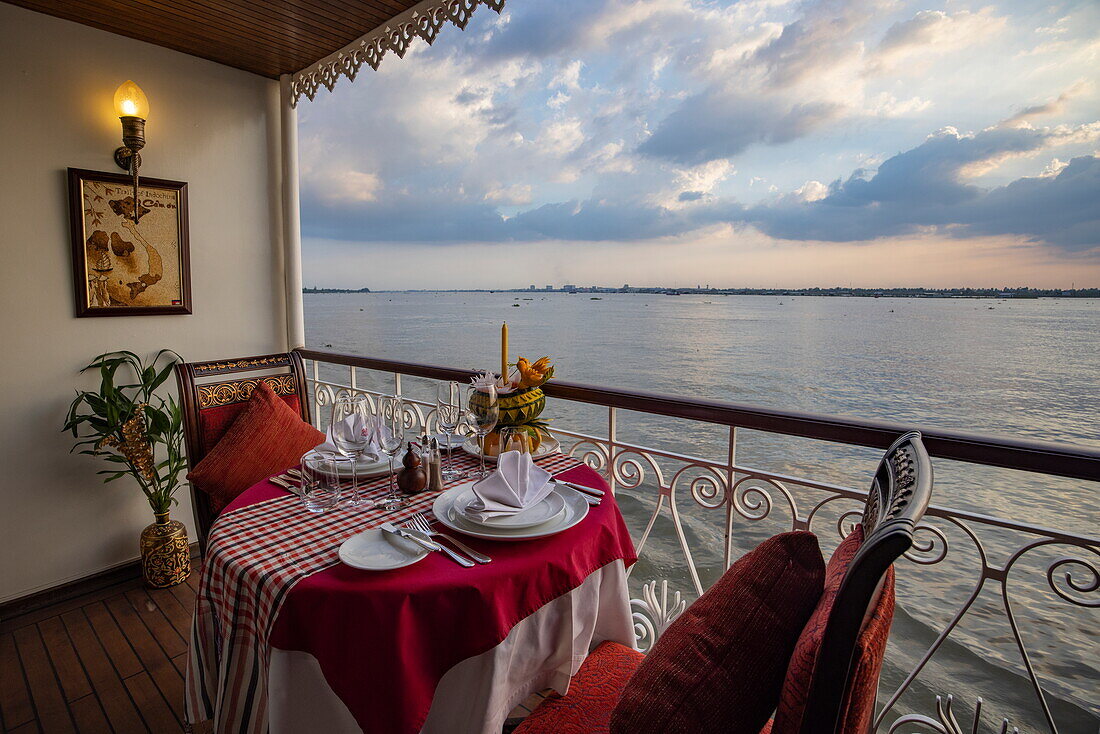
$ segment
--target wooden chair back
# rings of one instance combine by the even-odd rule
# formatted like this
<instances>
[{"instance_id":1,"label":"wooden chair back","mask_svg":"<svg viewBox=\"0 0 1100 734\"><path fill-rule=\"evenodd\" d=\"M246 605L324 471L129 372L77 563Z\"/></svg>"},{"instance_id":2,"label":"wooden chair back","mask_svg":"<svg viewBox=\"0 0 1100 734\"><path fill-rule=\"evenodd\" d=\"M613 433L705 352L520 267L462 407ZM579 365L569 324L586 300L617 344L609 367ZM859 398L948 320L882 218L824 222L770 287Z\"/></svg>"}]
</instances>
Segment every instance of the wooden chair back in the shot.
<instances>
[{"instance_id":1,"label":"wooden chair back","mask_svg":"<svg viewBox=\"0 0 1100 734\"><path fill-rule=\"evenodd\" d=\"M877 602L877 591L889 567L912 546L915 528L922 518L929 504L933 483L932 463L918 433L914 431L903 435L888 448L877 469L864 509L862 521L864 540L850 564L842 581L828 620L810 684L805 712L802 719L801 734L831 734L842 731L841 709L854 675L853 659L863 620L872 603Z\"/></svg>"},{"instance_id":2,"label":"wooden chair back","mask_svg":"<svg viewBox=\"0 0 1100 734\"><path fill-rule=\"evenodd\" d=\"M243 408L260 381L265 382L306 421L310 422L310 410L303 362L298 352L285 353L202 362L180 363L175 368L180 397L189 467L193 469L217 443ZM191 486L192 503L200 547L204 552L208 532L216 516L206 493Z\"/></svg>"}]
</instances>

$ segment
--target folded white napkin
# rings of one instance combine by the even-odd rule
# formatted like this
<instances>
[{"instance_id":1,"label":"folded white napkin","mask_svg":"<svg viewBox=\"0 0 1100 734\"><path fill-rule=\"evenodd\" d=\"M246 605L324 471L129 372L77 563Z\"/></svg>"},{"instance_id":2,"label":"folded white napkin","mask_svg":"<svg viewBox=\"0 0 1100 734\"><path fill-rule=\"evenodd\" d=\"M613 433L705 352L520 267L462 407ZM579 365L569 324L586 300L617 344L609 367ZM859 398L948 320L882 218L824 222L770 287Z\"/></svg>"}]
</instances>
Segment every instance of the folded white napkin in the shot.
<instances>
[{"instance_id":1,"label":"folded white napkin","mask_svg":"<svg viewBox=\"0 0 1100 734\"><path fill-rule=\"evenodd\" d=\"M549 472L534 464L530 454L517 451L507 451L500 455L496 471L472 487L475 497L466 509L466 513L476 519L484 520L515 514L542 501L554 488L549 481L552 476Z\"/></svg>"},{"instance_id":2,"label":"folded white napkin","mask_svg":"<svg viewBox=\"0 0 1100 734\"><path fill-rule=\"evenodd\" d=\"M375 459L381 456L381 441L383 436L389 434L389 430L377 416L366 417L356 413L348 416L343 420L329 426L326 435L326 440L315 448L316 453L330 453L341 456L334 439L334 435L339 437L348 436L354 436L357 432L368 437L368 442L364 452L363 459L373 454Z\"/></svg>"}]
</instances>

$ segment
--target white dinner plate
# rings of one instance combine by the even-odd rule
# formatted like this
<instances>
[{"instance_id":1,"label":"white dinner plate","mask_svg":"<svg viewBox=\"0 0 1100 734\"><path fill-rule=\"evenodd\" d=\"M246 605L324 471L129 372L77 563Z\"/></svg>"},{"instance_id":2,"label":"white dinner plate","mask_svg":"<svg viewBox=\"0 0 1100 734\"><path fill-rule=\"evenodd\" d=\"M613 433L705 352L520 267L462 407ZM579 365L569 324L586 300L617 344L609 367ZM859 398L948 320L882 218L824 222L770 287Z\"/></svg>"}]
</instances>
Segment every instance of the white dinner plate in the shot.
<instances>
[{"instance_id":1,"label":"white dinner plate","mask_svg":"<svg viewBox=\"0 0 1100 734\"><path fill-rule=\"evenodd\" d=\"M542 441L537 449L532 453L532 457L537 459L557 452L560 447L560 443L555 439L551 437L545 437ZM470 437L460 446L463 450L475 457L480 457L477 437ZM486 461L492 463L497 463L498 457L496 456L486 455Z\"/></svg>"},{"instance_id":2,"label":"white dinner plate","mask_svg":"<svg viewBox=\"0 0 1100 734\"><path fill-rule=\"evenodd\" d=\"M588 503L579 492L558 484L554 490L564 500L564 511L556 517L544 523L527 528L501 528L475 524L462 517L455 509L454 501L465 488L461 485L441 493L436 499L433 505L433 513L440 522L453 530L473 537L500 541L532 539L550 536L575 526L587 516L589 509Z\"/></svg>"},{"instance_id":3,"label":"white dinner plate","mask_svg":"<svg viewBox=\"0 0 1100 734\"><path fill-rule=\"evenodd\" d=\"M356 462L356 471L358 478L362 479L386 475L389 471L389 461L385 458L375 458L369 455ZM336 454L334 458L338 476L342 478L352 478L352 463L350 459ZM310 452L310 455L315 455L315 452Z\"/></svg>"},{"instance_id":4,"label":"white dinner plate","mask_svg":"<svg viewBox=\"0 0 1100 734\"><path fill-rule=\"evenodd\" d=\"M347 540L339 547L339 558L345 565L362 570L391 570L411 565L423 559L430 552L412 541L386 533L379 529L375 528L358 533Z\"/></svg>"},{"instance_id":5,"label":"white dinner plate","mask_svg":"<svg viewBox=\"0 0 1100 734\"><path fill-rule=\"evenodd\" d=\"M542 500L534 505L514 514L482 519L468 509L470 504L477 498L472 488L474 481L459 486L466 488L456 496L453 505L457 513L466 521L482 527L509 528L527 528L547 522L564 512L565 504L561 495L552 491Z\"/></svg>"}]
</instances>

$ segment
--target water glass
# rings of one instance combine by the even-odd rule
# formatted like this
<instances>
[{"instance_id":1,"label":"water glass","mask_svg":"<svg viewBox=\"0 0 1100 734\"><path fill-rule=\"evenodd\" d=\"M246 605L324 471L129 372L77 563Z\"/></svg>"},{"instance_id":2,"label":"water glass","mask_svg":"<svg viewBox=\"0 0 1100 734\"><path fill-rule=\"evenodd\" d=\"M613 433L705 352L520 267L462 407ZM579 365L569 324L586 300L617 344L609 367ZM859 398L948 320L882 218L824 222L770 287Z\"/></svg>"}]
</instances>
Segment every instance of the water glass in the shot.
<instances>
[{"instance_id":1,"label":"water glass","mask_svg":"<svg viewBox=\"0 0 1100 734\"><path fill-rule=\"evenodd\" d=\"M341 491L337 462L333 455L321 454L310 452L302 457L300 473L300 496L306 510L316 513L322 513L338 505Z\"/></svg>"},{"instance_id":2,"label":"water glass","mask_svg":"<svg viewBox=\"0 0 1100 734\"><path fill-rule=\"evenodd\" d=\"M518 426L507 426L499 429L500 438L499 449L499 453L502 454L506 451L518 451L522 453L528 454L532 453L531 448L531 436L526 427Z\"/></svg>"},{"instance_id":3,"label":"water glass","mask_svg":"<svg viewBox=\"0 0 1100 734\"><path fill-rule=\"evenodd\" d=\"M396 480L394 460L404 444L404 406L403 399L399 396L387 396L380 400L379 406L382 428L380 432L379 445L384 454L388 457L390 474L390 488L388 494L374 505L389 510L403 509L409 501L399 493Z\"/></svg>"},{"instance_id":4,"label":"water glass","mask_svg":"<svg viewBox=\"0 0 1100 734\"><path fill-rule=\"evenodd\" d=\"M438 426L447 436L447 459L442 471L444 481L453 481L464 477L466 473L454 466L452 456L452 445L456 430L460 422L462 414L462 407L461 392L457 381L441 382L437 387L436 409Z\"/></svg>"},{"instance_id":5,"label":"water glass","mask_svg":"<svg viewBox=\"0 0 1100 734\"><path fill-rule=\"evenodd\" d=\"M499 405L497 393L493 385L484 387L472 387L468 389L466 412L469 423L475 430L477 435L480 459L480 468L475 478L484 479L488 474L485 465L485 437L495 429L499 418Z\"/></svg>"}]
</instances>

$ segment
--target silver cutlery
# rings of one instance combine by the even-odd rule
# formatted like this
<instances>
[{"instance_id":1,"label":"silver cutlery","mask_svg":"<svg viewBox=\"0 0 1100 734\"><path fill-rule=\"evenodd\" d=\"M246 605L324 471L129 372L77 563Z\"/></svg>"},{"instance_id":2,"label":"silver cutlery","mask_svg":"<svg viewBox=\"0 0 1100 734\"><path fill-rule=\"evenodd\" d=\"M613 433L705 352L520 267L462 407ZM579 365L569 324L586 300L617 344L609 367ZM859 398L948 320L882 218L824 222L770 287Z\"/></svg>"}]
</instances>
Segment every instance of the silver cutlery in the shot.
<instances>
[{"instance_id":1,"label":"silver cutlery","mask_svg":"<svg viewBox=\"0 0 1100 734\"><path fill-rule=\"evenodd\" d=\"M568 487L583 493L595 496L601 498L605 495L605 491L600 489L578 484L557 478L558 477L553 477L551 481Z\"/></svg>"},{"instance_id":2,"label":"silver cutlery","mask_svg":"<svg viewBox=\"0 0 1100 734\"><path fill-rule=\"evenodd\" d=\"M430 522L422 512L412 516L406 525L420 531L433 538L439 537L453 544L456 548L469 556L479 563L484 564L492 562L492 558L469 547L449 534L442 533L431 528Z\"/></svg>"},{"instance_id":3,"label":"silver cutlery","mask_svg":"<svg viewBox=\"0 0 1100 734\"><path fill-rule=\"evenodd\" d=\"M462 567L473 567L475 563L447 547L432 540L425 534L417 530L406 527L398 527L387 521L380 526L383 531L408 539L430 550L443 552Z\"/></svg>"},{"instance_id":4,"label":"silver cutlery","mask_svg":"<svg viewBox=\"0 0 1100 734\"><path fill-rule=\"evenodd\" d=\"M293 494L300 497L300 488L287 474L270 477L269 481L287 490Z\"/></svg>"}]
</instances>

